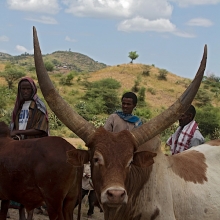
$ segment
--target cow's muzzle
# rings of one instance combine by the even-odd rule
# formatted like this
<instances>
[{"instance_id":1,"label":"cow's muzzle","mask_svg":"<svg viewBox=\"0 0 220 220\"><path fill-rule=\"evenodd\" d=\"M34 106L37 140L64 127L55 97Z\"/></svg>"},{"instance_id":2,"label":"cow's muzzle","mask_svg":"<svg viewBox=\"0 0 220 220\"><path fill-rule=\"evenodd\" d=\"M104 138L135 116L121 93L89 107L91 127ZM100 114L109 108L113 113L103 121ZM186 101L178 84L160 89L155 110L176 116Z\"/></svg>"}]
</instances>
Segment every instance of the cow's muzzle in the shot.
<instances>
[{"instance_id":1,"label":"cow's muzzle","mask_svg":"<svg viewBox=\"0 0 220 220\"><path fill-rule=\"evenodd\" d=\"M103 193L102 191L101 198L101 203L103 204L107 204L105 205L113 207L118 206L124 204L126 204L128 200L128 196L126 190L124 188L120 187L108 187Z\"/></svg>"}]
</instances>

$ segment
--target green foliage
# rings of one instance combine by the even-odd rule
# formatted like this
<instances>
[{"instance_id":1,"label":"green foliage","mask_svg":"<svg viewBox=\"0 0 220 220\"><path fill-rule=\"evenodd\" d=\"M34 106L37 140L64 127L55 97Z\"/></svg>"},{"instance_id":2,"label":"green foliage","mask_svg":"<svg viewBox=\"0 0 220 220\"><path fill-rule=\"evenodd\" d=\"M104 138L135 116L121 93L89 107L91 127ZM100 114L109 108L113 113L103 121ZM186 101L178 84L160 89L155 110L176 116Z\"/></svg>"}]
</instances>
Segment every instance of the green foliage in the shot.
<instances>
[{"instance_id":1,"label":"green foliage","mask_svg":"<svg viewBox=\"0 0 220 220\"><path fill-rule=\"evenodd\" d=\"M208 106L205 107L197 109L196 120L199 124L199 127L203 136L210 136L211 139L214 139L216 135L216 133L215 135L216 129L220 129L220 114L219 109L214 107Z\"/></svg>"},{"instance_id":2,"label":"green foliage","mask_svg":"<svg viewBox=\"0 0 220 220\"><path fill-rule=\"evenodd\" d=\"M34 65L30 65L29 67L28 65L28 71L32 72L36 71L36 69Z\"/></svg>"},{"instance_id":3,"label":"green foliage","mask_svg":"<svg viewBox=\"0 0 220 220\"><path fill-rule=\"evenodd\" d=\"M107 117L105 117L93 116L92 120L89 121L97 128L101 126L105 126L104 125L107 119Z\"/></svg>"},{"instance_id":4,"label":"green foliage","mask_svg":"<svg viewBox=\"0 0 220 220\"><path fill-rule=\"evenodd\" d=\"M216 82L220 82L220 77L217 76L213 73L209 74L208 76L204 76L203 81Z\"/></svg>"},{"instance_id":5,"label":"green foliage","mask_svg":"<svg viewBox=\"0 0 220 220\"><path fill-rule=\"evenodd\" d=\"M148 89L147 87L147 91L153 95L156 95L156 92L154 88L149 87Z\"/></svg>"},{"instance_id":6,"label":"green foliage","mask_svg":"<svg viewBox=\"0 0 220 220\"><path fill-rule=\"evenodd\" d=\"M137 108L135 111L135 115L136 115L141 118L142 122L145 122L151 118L152 114L149 108Z\"/></svg>"},{"instance_id":7,"label":"green foliage","mask_svg":"<svg viewBox=\"0 0 220 220\"><path fill-rule=\"evenodd\" d=\"M54 64L49 61L45 61L44 63L46 70L52 72L54 69Z\"/></svg>"},{"instance_id":8,"label":"green foliage","mask_svg":"<svg viewBox=\"0 0 220 220\"><path fill-rule=\"evenodd\" d=\"M145 102L145 94L146 88L145 87L141 87L138 93L138 102Z\"/></svg>"},{"instance_id":9,"label":"green foliage","mask_svg":"<svg viewBox=\"0 0 220 220\"><path fill-rule=\"evenodd\" d=\"M179 125L177 121L176 123L175 123L168 128L163 131L160 136L162 142L166 143L166 142L171 135L175 132Z\"/></svg>"},{"instance_id":10,"label":"green foliage","mask_svg":"<svg viewBox=\"0 0 220 220\"><path fill-rule=\"evenodd\" d=\"M90 86L91 86L91 90L93 88L106 89L104 88L109 89L119 89L121 86L120 82L119 82L116 80L111 78L107 78L105 79L93 82Z\"/></svg>"},{"instance_id":11,"label":"green foliage","mask_svg":"<svg viewBox=\"0 0 220 220\"><path fill-rule=\"evenodd\" d=\"M130 53L129 51L129 56L128 56L131 60L130 64L131 63L133 63L133 60L137 59L139 56L136 51L131 51Z\"/></svg>"},{"instance_id":12,"label":"green foliage","mask_svg":"<svg viewBox=\"0 0 220 220\"><path fill-rule=\"evenodd\" d=\"M69 86L73 84L72 81L74 77L74 74L72 73L71 73L67 74L67 75L62 77L59 82L61 85L65 85Z\"/></svg>"},{"instance_id":13,"label":"green foliage","mask_svg":"<svg viewBox=\"0 0 220 220\"><path fill-rule=\"evenodd\" d=\"M195 105L199 107L203 107L212 105L211 104L211 101L212 99L209 93L206 91L202 89L199 89L199 90L196 95L194 99L195 101Z\"/></svg>"},{"instance_id":14,"label":"green foliage","mask_svg":"<svg viewBox=\"0 0 220 220\"><path fill-rule=\"evenodd\" d=\"M141 77L142 76L138 75L136 80L135 81L134 86L130 89L134 92L138 92L139 91L139 87L141 82Z\"/></svg>"},{"instance_id":15,"label":"green foliage","mask_svg":"<svg viewBox=\"0 0 220 220\"><path fill-rule=\"evenodd\" d=\"M49 114L49 123L50 129L56 130L62 126L64 125L62 123L54 113L55 112L50 111Z\"/></svg>"},{"instance_id":16,"label":"green foliage","mask_svg":"<svg viewBox=\"0 0 220 220\"><path fill-rule=\"evenodd\" d=\"M10 64L8 64L5 66L5 70L4 72L0 72L0 76L5 78L6 81L8 85L9 90L10 88L11 90L14 85L14 81L15 82L22 77L26 75L24 74L22 70L17 68L17 67Z\"/></svg>"},{"instance_id":17,"label":"green foliage","mask_svg":"<svg viewBox=\"0 0 220 220\"><path fill-rule=\"evenodd\" d=\"M60 62L56 59L54 59L53 58L52 63L57 66L58 65L60 65Z\"/></svg>"},{"instance_id":18,"label":"green foliage","mask_svg":"<svg viewBox=\"0 0 220 220\"><path fill-rule=\"evenodd\" d=\"M159 71L158 80L167 80L167 76L168 72L166 69L160 69Z\"/></svg>"},{"instance_id":19,"label":"green foliage","mask_svg":"<svg viewBox=\"0 0 220 220\"><path fill-rule=\"evenodd\" d=\"M109 78L94 82L92 83L88 83L88 81L86 86L87 90L84 96L82 97L83 101L82 100L78 102L75 106L80 115L86 119L90 121L92 121L94 115L103 114L109 114L115 111L117 108L119 101L118 97L117 90L121 86L119 82L113 79Z\"/></svg>"}]
</instances>

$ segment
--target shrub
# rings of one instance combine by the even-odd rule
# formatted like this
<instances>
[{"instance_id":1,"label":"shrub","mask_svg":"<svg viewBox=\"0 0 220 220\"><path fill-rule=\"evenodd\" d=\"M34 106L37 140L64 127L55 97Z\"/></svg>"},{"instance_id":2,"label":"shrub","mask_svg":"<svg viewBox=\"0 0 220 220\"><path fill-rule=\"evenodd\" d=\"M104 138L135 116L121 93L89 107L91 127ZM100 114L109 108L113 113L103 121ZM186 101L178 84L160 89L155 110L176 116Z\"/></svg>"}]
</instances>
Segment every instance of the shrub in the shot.
<instances>
[{"instance_id":1,"label":"shrub","mask_svg":"<svg viewBox=\"0 0 220 220\"><path fill-rule=\"evenodd\" d=\"M166 69L160 69L159 71L158 80L167 80L167 76L168 72Z\"/></svg>"},{"instance_id":2,"label":"shrub","mask_svg":"<svg viewBox=\"0 0 220 220\"><path fill-rule=\"evenodd\" d=\"M141 80L140 74L139 76L138 74L136 81L135 79L135 83L131 90L134 92L138 92L139 91L139 87Z\"/></svg>"},{"instance_id":3,"label":"shrub","mask_svg":"<svg viewBox=\"0 0 220 220\"><path fill-rule=\"evenodd\" d=\"M195 101L195 105L199 107L210 106L211 104L211 99L212 101L210 94L206 91L202 89L199 89L199 90L196 95L194 99Z\"/></svg>"},{"instance_id":4,"label":"shrub","mask_svg":"<svg viewBox=\"0 0 220 220\"><path fill-rule=\"evenodd\" d=\"M72 81L74 77L73 73L69 73L67 76L63 76L60 80L59 82L61 85L65 85L69 86L72 85Z\"/></svg>"},{"instance_id":5,"label":"shrub","mask_svg":"<svg viewBox=\"0 0 220 220\"><path fill-rule=\"evenodd\" d=\"M48 61L47 60L44 64L47 71L51 71L51 73L54 69L54 67L53 63L52 63Z\"/></svg>"},{"instance_id":6,"label":"shrub","mask_svg":"<svg viewBox=\"0 0 220 220\"><path fill-rule=\"evenodd\" d=\"M155 89L150 87L151 88L147 88L148 93L149 92L153 95L157 94L156 93Z\"/></svg>"},{"instance_id":7,"label":"shrub","mask_svg":"<svg viewBox=\"0 0 220 220\"><path fill-rule=\"evenodd\" d=\"M203 136L210 136L211 139L214 139L216 135L216 129L220 129L220 116L219 109L211 106L207 106L207 107L197 109L196 120L199 124L199 127Z\"/></svg>"}]
</instances>

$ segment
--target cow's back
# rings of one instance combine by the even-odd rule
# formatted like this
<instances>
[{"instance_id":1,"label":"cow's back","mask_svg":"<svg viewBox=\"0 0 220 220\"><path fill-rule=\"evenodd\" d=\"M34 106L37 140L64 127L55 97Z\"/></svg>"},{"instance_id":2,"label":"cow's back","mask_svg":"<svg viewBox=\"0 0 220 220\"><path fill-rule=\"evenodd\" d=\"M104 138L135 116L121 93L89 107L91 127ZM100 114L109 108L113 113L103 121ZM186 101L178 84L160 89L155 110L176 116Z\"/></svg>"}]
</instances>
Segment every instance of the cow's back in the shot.
<instances>
[{"instance_id":1,"label":"cow's back","mask_svg":"<svg viewBox=\"0 0 220 220\"><path fill-rule=\"evenodd\" d=\"M150 178L141 191L136 203L136 216L141 213L140 219L150 219L155 217L155 219L166 219L193 220L198 219L207 220L211 219L216 220L220 219L220 187L219 189L220 175L219 169L220 165L220 146L211 146L210 143L194 147L177 155L171 156L166 156L160 153L155 159L155 161Z\"/></svg>"},{"instance_id":2,"label":"cow's back","mask_svg":"<svg viewBox=\"0 0 220 220\"><path fill-rule=\"evenodd\" d=\"M56 137L46 137L44 138L18 141L8 140L5 144L1 143L0 150L0 173L1 177L0 186L0 195L1 199L5 199L9 198L25 205L26 207L31 209L38 206L43 201L52 199L53 194L53 200L64 198L71 191L71 197L73 197L73 187L75 186L75 192L77 195L79 186L77 175L81 175L77 170L67 162L66 151L74 149L75 148L62 138Z\"/></svg>"}]
</instances>

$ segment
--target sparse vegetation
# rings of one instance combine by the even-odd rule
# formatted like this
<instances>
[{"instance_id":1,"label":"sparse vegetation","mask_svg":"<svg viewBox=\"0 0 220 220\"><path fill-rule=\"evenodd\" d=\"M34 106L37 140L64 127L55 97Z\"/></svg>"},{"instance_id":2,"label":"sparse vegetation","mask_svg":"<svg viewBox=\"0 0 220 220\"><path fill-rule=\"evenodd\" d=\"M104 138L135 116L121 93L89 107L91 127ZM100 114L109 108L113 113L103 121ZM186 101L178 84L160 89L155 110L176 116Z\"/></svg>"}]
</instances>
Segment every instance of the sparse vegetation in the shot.
<instances>
[{"instance_id":1,"label":"sparse vegetation","mask_svg":"<svg viewBox=\"0 0 220 220\"><path fill-rule=\"evenodd\" d=\"M97 62L93 63L90 58L83 55L76 56L87 65L84 66L76 62L75 54L69 50L68 55L63 52L45 55L44 59L49 61L55 66L53 72L49 74L56 88L63 98L78 112L97 127L103 125L108 115L120 107L120 98L123 93L135 89L139 100L137 108L134 113L142 118L143 122L145 122L159 114L173 103L185 89L192 80L179 77L166 71L166 80L158 80L158 76L162 70L153 65L133 64L122 64L115 66L103 66ZM220 132L220 119L217 111L220 106L219 88L220 84L218 77L213 76L204 77L199 91L193 103L197 107L199 125L207 140L218 137ZM16 87L8 88L8 84L5 78L1 75L0 80L0 119L9 123L13 106L15 101ZM32 54L23 56L7 57L2 61L0 56L0 71L4 72L7 62L6 58L11 60L10 65L13 65L13 69L18 69L34 79L38 87L38 93L41 99L44 100L37 82ZM64 126L48 108L50 119L50 134L65 137L77 137L69 129ZM172 133L172 129L169 128L161 134L162 141L165 141L168 136ZM61 78L66 79L60 84ZM68 68L62 67L67 64ZM210 115L204 115L210 112ZM70 63L74 61L73 65Z\"/></svg>"},{"instance_id":2,"label":"sparse vegetation","mask_svg":"<svg viewBox=\"0 0 220 220\"><path fill-rule=\"evenodd\" d=\"M161 80L167 80L167 76L168 72L166 69L160 69L159 72L158 79Z\"/></svg>"}]
</instances>

